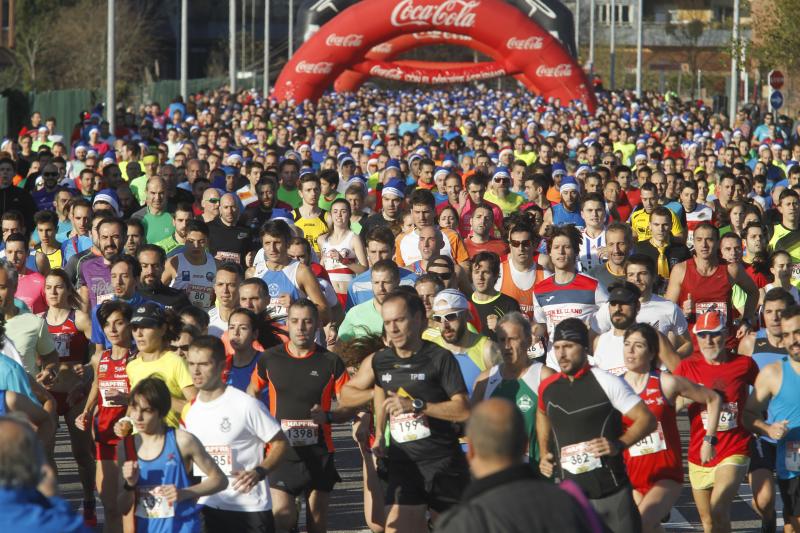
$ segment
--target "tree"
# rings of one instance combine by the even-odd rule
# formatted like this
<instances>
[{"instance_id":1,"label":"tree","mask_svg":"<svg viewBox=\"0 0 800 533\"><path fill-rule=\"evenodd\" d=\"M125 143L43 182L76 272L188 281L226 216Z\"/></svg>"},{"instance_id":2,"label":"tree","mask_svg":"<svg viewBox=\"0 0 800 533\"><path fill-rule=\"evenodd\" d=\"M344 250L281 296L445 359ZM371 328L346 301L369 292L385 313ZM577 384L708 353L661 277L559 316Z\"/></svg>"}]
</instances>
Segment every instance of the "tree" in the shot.
<instances>
[{"instance_id":1,"label":"tree","mask_svg":"<svg viewBox=\"0 0 800 533\"><path fill-rule=\"evenodd\" d=\"M51 35L57 18L50 15L59 9L60 3L56 0L28 0L15 3L15 18L16 22L15 47L11 50L15 63L8 78L15 84L29 90L35 90L43 86L43 77L47 76L45 66L48 58L54 51Z\"/></svg>"},{"instance_id":2,"label":"tree","mask_svg":"<svg viewBox=\"0 0 800 533\"><path fill-rule=\"evenodd\" d=\"M800 25L800 0L752 0L751 6L753 29L752 51L763 70L769 70L776 67L784 67L791 70L800 67L800 57L796 54L800 46L800 33L797 29Z\"/></svg>"}]
</instances>

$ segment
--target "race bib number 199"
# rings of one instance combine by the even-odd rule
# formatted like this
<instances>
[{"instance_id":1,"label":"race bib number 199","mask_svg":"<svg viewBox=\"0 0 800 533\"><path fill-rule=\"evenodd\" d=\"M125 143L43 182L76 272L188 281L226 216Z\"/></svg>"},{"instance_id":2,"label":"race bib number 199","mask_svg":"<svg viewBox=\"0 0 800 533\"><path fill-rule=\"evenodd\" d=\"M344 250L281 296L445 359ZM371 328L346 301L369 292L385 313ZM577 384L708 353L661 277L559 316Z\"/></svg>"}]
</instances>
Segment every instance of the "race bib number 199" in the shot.
<instances>
[{"instance_id":1,"label":"race bib number 199","mask_svg":"<svg viewBox=\"0 0 800 533\"><path fill-rule=\"evenodd\" d=\"M390 429L392 440L399 443L403 443L420 440L429 437L431 433L427 418L424 414L404 413L403 414L391 417L390 424Z\"/></svg>"}]
</instances>

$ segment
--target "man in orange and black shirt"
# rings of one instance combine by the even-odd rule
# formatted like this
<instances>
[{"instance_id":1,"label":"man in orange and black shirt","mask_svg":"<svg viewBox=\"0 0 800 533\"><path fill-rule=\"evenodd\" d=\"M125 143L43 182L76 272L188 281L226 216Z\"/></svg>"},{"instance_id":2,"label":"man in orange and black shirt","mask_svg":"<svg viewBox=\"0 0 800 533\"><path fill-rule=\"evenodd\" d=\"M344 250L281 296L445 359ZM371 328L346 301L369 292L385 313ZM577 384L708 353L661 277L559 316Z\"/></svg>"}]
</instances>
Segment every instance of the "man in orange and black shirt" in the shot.
<instances>
[{"instance_id":1,"label":"man in orange and black shirt","mask_svg":"<svg viewBox=\"0 0 800 533\"><path fill-rule=\"evenodd\" d=\"M331 422L344 422L352 418L354 411L342 408L332 409L332 402L348 379L348 373L338 356L315 343L315 337L320 325L317 307L308 299L299 299L289 307L287 322L289 342L266 350L256 364L248 392L257 396L266 387L269 392L269 406L272 416L278 420L291 446L284 462L269 474L270 488L277 531L289 531L297 524L295 497L303 494L307 500L309 531L326 531L329 494L340 479L334 463L334 450L331 433Z\"/></svg>"}]
</instances>

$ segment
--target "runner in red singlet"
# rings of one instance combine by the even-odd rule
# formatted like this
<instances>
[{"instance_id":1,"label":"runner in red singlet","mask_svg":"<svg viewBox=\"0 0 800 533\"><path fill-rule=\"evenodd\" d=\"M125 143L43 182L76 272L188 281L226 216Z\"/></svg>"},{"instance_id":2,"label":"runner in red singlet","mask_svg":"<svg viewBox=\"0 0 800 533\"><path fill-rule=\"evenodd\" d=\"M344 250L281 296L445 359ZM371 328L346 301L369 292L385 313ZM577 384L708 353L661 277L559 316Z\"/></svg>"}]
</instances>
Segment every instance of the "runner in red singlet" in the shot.
<instances>
[{"instance_id":1,"label":"runner in red singlet","mask_svg":"<svg viewBox=\"0 0 800 533\"><path fill-rule=\"evenodd\" d=\"M83 412L77 419L77 426L84 431L93 429L97 462L96 471L96 485L105 510L106 531L122 531L121 517L117 502L118 492L119 468L116 461L116 446L120 439L114 432L114 426L126 413L130 386L126 370L127 363L131 358L132 332L130 326L132 308L125 302L117 300L103 303L98 309L97 318L112 347L101 354L97 354L91 359L95 377Z\"/></svg>"},{"instance_id":2,"label":"runner in red singlet","mask_svg":"<svg viewBox=\"0 0 800 533\"><path fill-rule=\"evenodd\" d=\"M83 365L88 362L89 337L91 336L91 321L87 313L82 311L82 300L70 281L68 275L62 269L54 269L46 276L44 291L48 310L38 315L47 322L48 331L52 335L59 361L57 374L52 384L48 385L48 390L56 400L57 416L64 416L70 438L72 454L77 463L79 476L83 492L83 510L85 522L90 525L96 524L94 485L94 475L95 467L91 437L76 426L76 419L84 409L88 381L84 380L85 373Z\"/></svg>"},{"instance_id":3,"label":"runner in red singlet","mask_svg":"<svg viewBox=\"0 0 800 533\"><path fill-rule=\"evenodd\" d=\"M709 420L718 420L721 403L720 396L713 391L683 378L657 370L659 339L657 331L649 324L638 323L627 329L624 335L624 356L627 369L624 378L659 421L656 431L624 451L625 464L634 490L633 495L642 517L643 532L660 531L660 520L667 515L679 498L683 481L681 442L676 420L676 411L681 409L684 399L708 405ZM707 447L706 453L713 453L713 447ZM631 422L624 419L626 426Z\"/></svg>"},{"instance_id":4,"label":"runner in red singlet","mask_svg":"<svg viewBox=\"0 0 800 533\"><path fill-rule=\"evenodd\" d=\"M724 264L719 258L719 230L709 223L702 223L695 228L694 235L695 257L677 265L672 269L665 297L676 303L683 311L690 326L695 355L699 354L698 342L692 327L699 316L711 310L717 310L723 313L727 331L731 332L726 347L734 351L740 339L750 331L755 323L759 293L753 281L739 264ZM741 323L737 330L734 321L734 311L731 301L731 291L734 284L739 285L747 295Z\"/></svg>"}]
</instances>

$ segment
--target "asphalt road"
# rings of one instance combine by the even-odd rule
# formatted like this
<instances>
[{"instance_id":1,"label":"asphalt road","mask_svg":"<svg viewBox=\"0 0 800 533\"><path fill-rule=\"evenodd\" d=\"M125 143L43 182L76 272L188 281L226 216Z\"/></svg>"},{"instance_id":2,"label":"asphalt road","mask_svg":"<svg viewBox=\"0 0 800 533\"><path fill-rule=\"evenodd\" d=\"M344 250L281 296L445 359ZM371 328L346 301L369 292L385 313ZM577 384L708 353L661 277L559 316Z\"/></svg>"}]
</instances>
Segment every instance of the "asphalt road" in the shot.
<instances>
[{"instance_id":1,"label":"asphalt road","mask_svg":"<svg viewBox=\"0 0 800 533\"><path fill-rule=\"evenodd\" d=\"M339 425L334 427L334 439L337 449L336 461L337 467L343 480L333 492L329 523L331 532L368 532L364 522L362 501L360 455L350 436L350 425ZM81 495L75 463L70 454L68 437L63 423L58 433L56 456L59 469L60 492L70 502L78 513L80 511ZM669 522L663 525L668 532L702 531L697 510L694 504L688 482L686 480L679 502L673 510ZM760 521L750 505L750 487L743 483L732 507L732 532L751 532L760 530ZM684 448L688 437L688 421L685 416L680 416L679 421ZM780 510L780 500L778 496L778 530L782 531L782 522ZM102 523L102 509L98 499L98 511ZM99 525L97 531L103 531Z\"/></svg>"}]
</instances>

